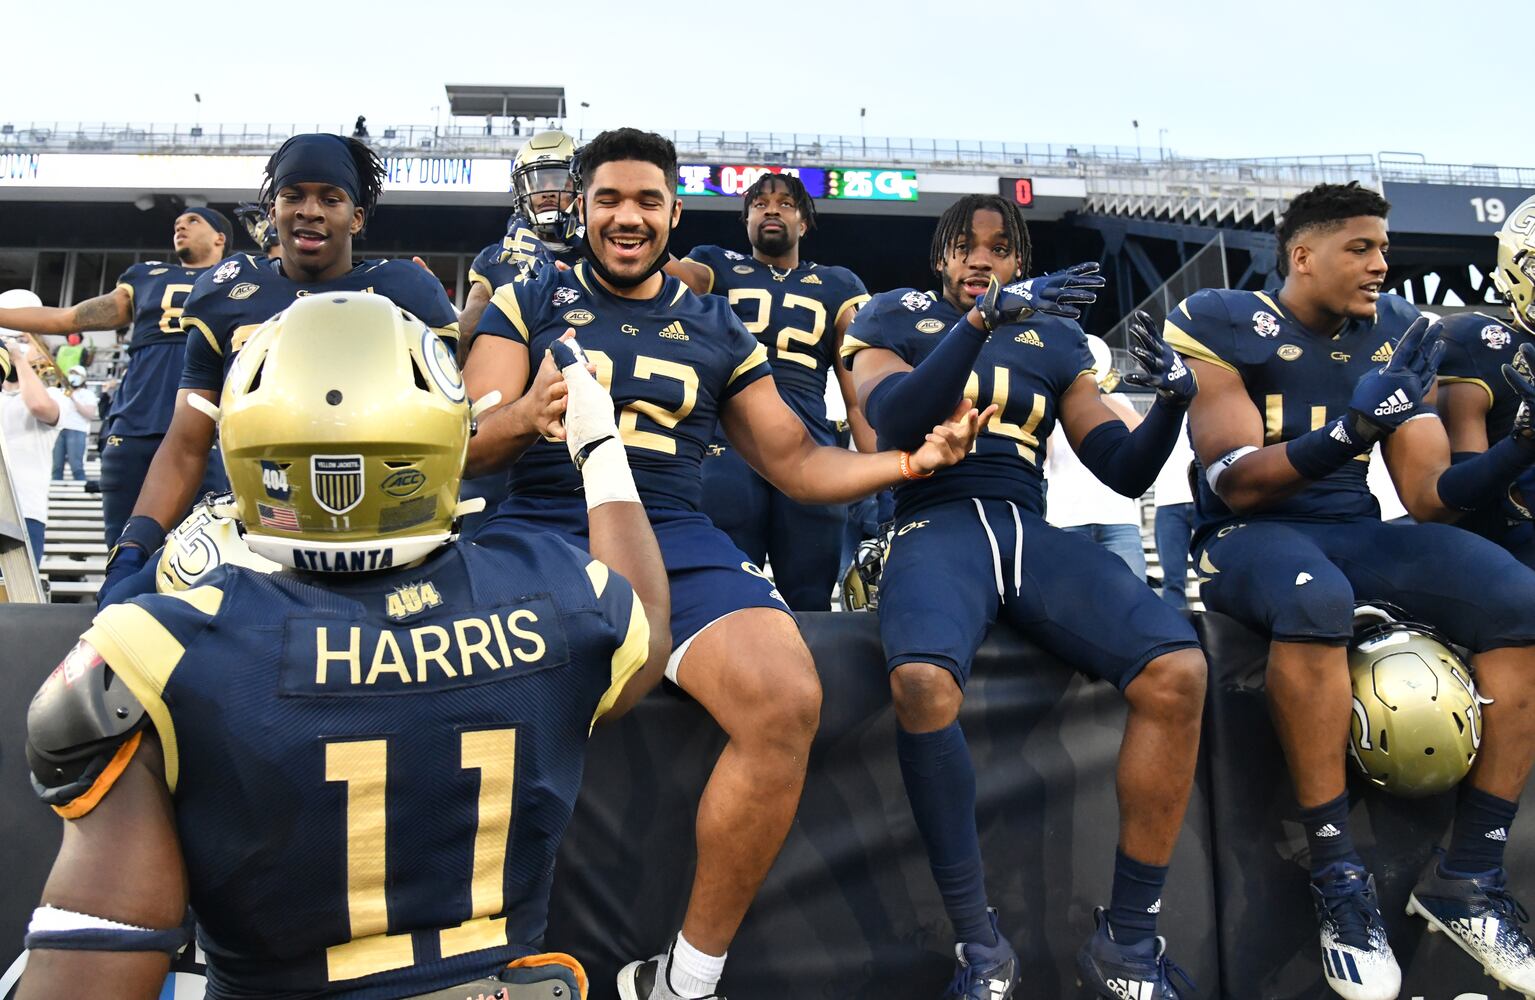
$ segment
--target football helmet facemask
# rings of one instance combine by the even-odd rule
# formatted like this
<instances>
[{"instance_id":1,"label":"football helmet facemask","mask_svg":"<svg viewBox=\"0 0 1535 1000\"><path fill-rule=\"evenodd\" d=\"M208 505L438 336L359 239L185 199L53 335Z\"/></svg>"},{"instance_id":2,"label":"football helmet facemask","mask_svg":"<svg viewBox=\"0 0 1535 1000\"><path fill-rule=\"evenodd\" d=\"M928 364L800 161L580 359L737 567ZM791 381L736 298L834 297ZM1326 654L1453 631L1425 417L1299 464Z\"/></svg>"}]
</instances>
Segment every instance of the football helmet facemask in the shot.
<instances>
[{"instance_id":1,"label":"football helmet facemask","mask_svg":"<svg viewBox=\"0 0 1535 1000\"><path fill-rule=\"evenodd\" d=\"M1508 215L1507 219L1495 235L1498 244L1496 265L1493 275L1495 288L1508 305L1515 321L1526 333L1535 334L1535 196L1523 202Z\"/></svg>"},{"instance_id":2,"label":"football helmet facemask","mask_svg":"<svg viewBox=\"0 0 1535 1000\"><path fill-rule=\"evenodd\" d=\"M578 223L575 206L575 182L572 171L576 150L575 142L568 134L558 131L547 131L534 134L519 150L514 161L511 180L517 213L529 222L540 239L554 249L566 249L576 244Z\"/></svg>"},{"instance_id":3,"label":"football helmet facemask","mask_svg":"<svg viewBox=\"0 0 1535 1000\"><path fill-rule=\"evenodd\" d=\"M1487 703L1477 695L1471 670L1445 639L1430 626L1411 621L1401 609L1377 602L1356 606L1353 638L1347 650L1354 698L1349 754L1371 783L1395 795L1412 798L1438 794L1455 786L1468 772L1478 752L1482 729L1481 705Z\"/></svg>"},{"instance_id":4,"label":"football helmet facemask","mask_svg":"<svg viewBox=\"0 0 1535 1000\"><path fill-rule=\"evenodd\" d=\"M253 333L230 368L217 412L220 446L247 545L257 554L289 568L327 572L358 572L396 567L420 558L452 539L472 419L463 380L450 351L427 325L378 294L344 291L303 297Z\"/></svg>"}]
</instances>

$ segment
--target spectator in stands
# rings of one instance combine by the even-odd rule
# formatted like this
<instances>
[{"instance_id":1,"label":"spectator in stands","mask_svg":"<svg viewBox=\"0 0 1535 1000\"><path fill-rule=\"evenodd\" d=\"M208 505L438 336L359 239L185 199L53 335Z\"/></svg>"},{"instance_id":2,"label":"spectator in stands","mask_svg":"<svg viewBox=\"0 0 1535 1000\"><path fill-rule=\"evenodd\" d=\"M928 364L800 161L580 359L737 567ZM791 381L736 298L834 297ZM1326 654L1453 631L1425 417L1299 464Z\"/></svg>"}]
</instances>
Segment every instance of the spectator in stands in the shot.
<instances>
[{"instance_id":1,"label":"spectator in stands","mask_svg":"<svg viewBox=\"0 0 1535 1000\"><path fill-rule=\"evenodd\" d=\"M1069 444L1063 426L1058 424L1048 439L1045 474L1047 478L1046 523L1090 539L1120 557L1140 580L1146 580L1147 566L1141 536L1140 500L1127 497L1107 487L1090 472ZM1104 403L1132 431L1141 423L1141 417L1127 396L1117 392L1119 374L1113 370L1109 347L1100 337L1088 335L1095 374Z\"/></svg>"},{"instance_id":2,"label":"spectator in stands","mask_svg":"<svg viewBox=\"0 0 1535 1000\"><path fill-rule=\"evenodd\" d=\"M60 406L59 433L53 448L52 479L63 480L66 461L75 481L85 481L84 460L89 423L98 416L98 400L94 392L86 387L86 369L77 365L67 370L66 377L70 390L67 395L68 403Z\"/></svg>"},{"instance_id":3,"label":"spectator in stands","mask_svg":"<svg viewBox=\"0 0 1535 1000\"><path fill-rule=\"evenodd\" d=\"M32 348L24 339L11 337L4 342L13 369L4 383L0 401L0 436L4 442L6 469L12 482L31 545L34 561L40 562L48 513L49 465L62 409L69 404L60 389L46 387L28 359Z\"/></svg>"},{"instance_id":4,"label":"spectator in stands","mask_svg":"<svg viewBox=\"0 0 1535 1000\"><path fill-rule=\"evenodd\" d=\"M362 115L358 115L354 127L353 137L360 139L368 139L369 133L366 124L366 118Z\"/></svg>"},{"instance_id":5,"label":"spectator in stands","mask_svg":"<svg viewBox=\"0 0 1535 1000\"><path fill-rule=\"evenodd\" d=\"M1176 445L1153 486L1155 506L1154 537L1163 576L1162 599L1179 610L1187 607L1186 584L1194 514L1192 490L1189 477L1194 455L1187 434L1187 417Z\"/></svg>"},{"instance_id":6,"label":"spectator in stands","mask_svg":"<svg viewBox=\"0 0 1535 1000\"><path fill-rule=\"evenodd\" d=\"M89 364L89 348L84 344L82 335L78 332L72 332L67 335L67 343L59 347L55 355L55 360L61 370L66 371L76 366Z\"/></svg>"}]
</instances>

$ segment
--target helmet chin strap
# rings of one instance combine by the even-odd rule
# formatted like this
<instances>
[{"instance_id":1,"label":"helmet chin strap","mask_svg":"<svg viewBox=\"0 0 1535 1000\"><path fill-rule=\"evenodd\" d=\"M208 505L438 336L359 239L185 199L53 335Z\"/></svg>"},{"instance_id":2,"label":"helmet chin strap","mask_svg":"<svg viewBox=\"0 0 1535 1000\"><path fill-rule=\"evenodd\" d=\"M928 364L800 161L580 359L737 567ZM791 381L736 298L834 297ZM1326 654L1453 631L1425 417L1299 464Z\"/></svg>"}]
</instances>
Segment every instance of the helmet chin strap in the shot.
<instances>
[{"instance_id":1,"label":"helmet chin strap","mask_svg":"<svg viewBox=\"0 0 1535 1000\"><path fill-rule=\"evenodd\" d=\"M671 230L668 229L659 252L651 266L643 273L636 277L624 277L613 274L601 261L593 246L591 234L581 242L580 253L589 262L597 276L607 283L618 288L631 288L641 284L663 269L668 261Z\"/></svg>"}]
</instances>

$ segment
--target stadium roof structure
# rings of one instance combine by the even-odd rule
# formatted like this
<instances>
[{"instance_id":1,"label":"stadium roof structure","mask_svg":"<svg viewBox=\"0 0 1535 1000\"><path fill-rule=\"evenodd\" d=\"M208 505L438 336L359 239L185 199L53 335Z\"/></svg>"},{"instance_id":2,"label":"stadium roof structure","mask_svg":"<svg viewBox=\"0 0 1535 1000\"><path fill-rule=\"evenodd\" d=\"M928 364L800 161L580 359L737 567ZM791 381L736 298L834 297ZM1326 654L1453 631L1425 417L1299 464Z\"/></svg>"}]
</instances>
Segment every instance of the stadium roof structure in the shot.
<instances>
[{"instance_id":1,"label":"stadium roof structure","mask_svg":"<svg viewBox=\"0 0 1535 1000\"><path fill-rule=\"evenodd\" d=\"M451 85L444 85L452 116L478 117L482 116L563 119L565 115L565 92L564 87L476 85Z\"/></svg>"}]
</instances>

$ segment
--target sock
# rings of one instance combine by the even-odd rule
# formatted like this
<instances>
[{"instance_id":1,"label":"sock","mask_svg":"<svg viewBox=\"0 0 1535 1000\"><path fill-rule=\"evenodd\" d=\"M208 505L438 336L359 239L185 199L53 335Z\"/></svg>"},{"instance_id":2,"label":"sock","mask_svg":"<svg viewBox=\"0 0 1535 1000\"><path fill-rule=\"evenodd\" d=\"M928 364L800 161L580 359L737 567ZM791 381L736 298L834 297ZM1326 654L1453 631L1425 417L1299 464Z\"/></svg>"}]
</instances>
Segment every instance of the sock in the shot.
<instances>
[{"instance_id":1,"label":"sock","mask_svg":"<svg viewBox=\"0 0 1535 1000\"><path fill-rule=\"evenodd\" d=\"M1348 823L1349 802L1347 791L1328 803L1300 810L1300 820L1304 827L1311 857L1310 866L1314 879L1324 869L1335 863L1344 862L1363 867L1362 860L1355 851Z\"/></svg>"},{"instance_id":2,"label":"sock","mask_svg":"<svg viewBox=\"0 0 1535 1000\"><path fill-rule=\"evenodd\" d=\"M1117 942L1126 945L1136 945L1153 937L1156 931L1158 915L1161 909L1161 895L1166 879L1168 867L1147 864L1130 858L1117 849L1110 905L1106 915Z\"/></svg>"},{"instance_id":3,"label":"sock","mask_svg":"<svg viewBox=\"0 0 1535 1000\"><path fill-rule=\"evenodd\" d=\"M1508 835L1518 808L1517 804L1467 785L1461 786L1449 849L1440 867L1450 873L1468 875L1482 874L1502 867Z\"/></svg>"},{"instance_id":4,"label":"sock","mask_svg":"<svg viewBox=\"0 0 1535 1000\"><path fill-rule=\"evenodd\" d=\"M668 984L673 992L686 1000L693 1000L713 996L726 961L726 956L710 956L695 948L678 932L668 968Z\"/></svg>"},{"instance_id":5,"label":"sock","mask_svg":"<svg viewBox=\"0 0 1535 1000\"><path fill-rule=\"evenodd\" d=\"M913 734L897 728L897 747L902 776L918 829L926 846L930 867L959 941L991 947L997 942L988 917L982 864L975 818L976 788L974 767L959 722L932 733Z\"/></svg>"}]
</instances>

